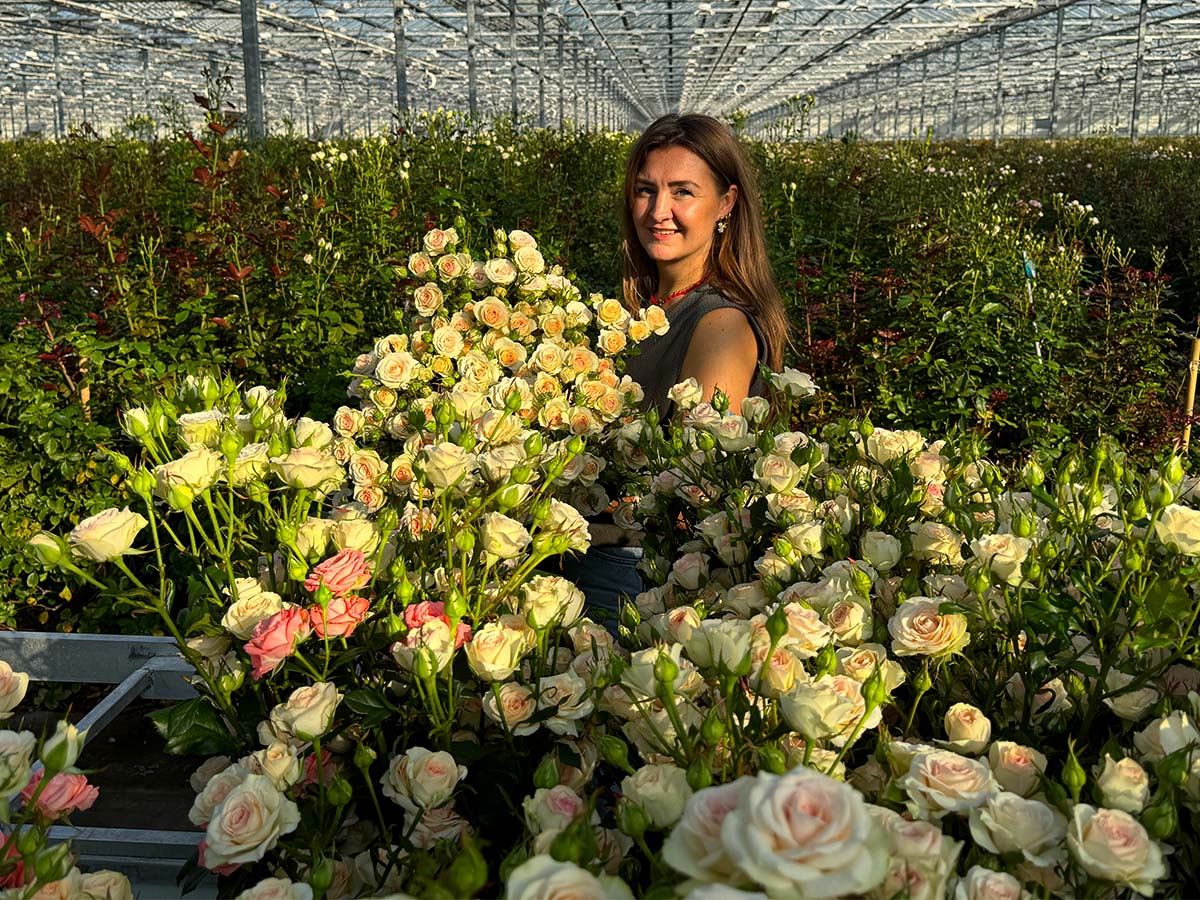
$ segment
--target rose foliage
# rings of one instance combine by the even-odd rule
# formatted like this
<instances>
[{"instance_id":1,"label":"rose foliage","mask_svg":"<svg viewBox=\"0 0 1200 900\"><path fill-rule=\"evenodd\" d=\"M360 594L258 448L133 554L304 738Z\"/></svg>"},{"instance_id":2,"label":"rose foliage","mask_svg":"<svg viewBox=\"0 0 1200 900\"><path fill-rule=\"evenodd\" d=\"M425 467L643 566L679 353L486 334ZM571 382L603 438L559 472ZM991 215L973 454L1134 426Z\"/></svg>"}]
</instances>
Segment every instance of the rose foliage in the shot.
<instances>
[{"instance_id":1,"label":"rose foliage","mask_svg":"<svg viewBox=\"0 0 1200 900\"><path fill-rule=\"evenodd\" d=\"M197 698L155 716L170 750L210 756L194 777L198 868L219 872L228 896L548 896L999 897L1182 893L1196 878L1195 814L1200 807L1200 671L1195 666L1200 517L1177 459L1140 471L1106 441L1045 474L1035 460L1006 475L972 447L845 421L811 435L800 429L816 384L793 369L768 375L769 394L731 410L721 394L707 404L695 382L676 386L672 420L638 412L640 388L623 375L624 360L648 334L668 327L656 309L632 317L615 300L581 296L523 232L496 232L479 256L454 229L431 231L406 263L411 280L404 332L383 337L355 363L346 404L329 423L283 415L283 391L195 378L179 396L127 412L123 424L144 449L142 460L118 460L142 506L34 540L42 560L163 619L196 669ZM624 605L618 623L588 617L580 590L558 575L558 555L590 546L588 515L605 510L642 538L647 589Z\"/></svg>"}]
</instances>

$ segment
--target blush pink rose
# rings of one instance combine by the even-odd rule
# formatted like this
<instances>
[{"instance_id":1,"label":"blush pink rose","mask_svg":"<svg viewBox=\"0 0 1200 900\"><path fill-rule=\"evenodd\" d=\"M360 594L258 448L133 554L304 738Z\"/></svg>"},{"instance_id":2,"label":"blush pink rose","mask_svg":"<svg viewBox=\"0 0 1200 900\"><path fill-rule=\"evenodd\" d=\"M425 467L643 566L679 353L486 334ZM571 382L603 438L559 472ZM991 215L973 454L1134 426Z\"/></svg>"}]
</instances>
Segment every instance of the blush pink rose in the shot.
<instances>
[{"instance_id":1,"label":"blush pink rose","mask_svg":"<svg viewBox=\"0 0 1200 900\"><path fill-rule=\"evenodd\" d=\"M321 749L321 774L324 784L327 788L332 782L338 771L338 766L334 756L329 750ZM317 755L313 753L304 758L304 772L301 782L301 788L317 784L318 778Z\"/></svg>"},{"instance_id":2,"label":"blush pink rose","mask_svg":"<svg viewBox=\"0 0 1200 900\"><path fill-rule=\"evenodd\" d=\"M81 774L58 773L52 777L42 790L36 801L36 810L51 819L57 819L75 812L89 809L98 797L98 789L88 783L86 777ZM21 792L22 799L26 802L30 801L44 777L44 770L39 770Z\"/></svg>"},{"instance_id":3,"label":"blush pink rose","mask_svg":"<svg viewBox=\"0 0 1200 900\"><path fill-rule=\"evenodd\" d=\"M472 638L472 630L470 626L461 622L452 625L449 618L444 611L444 603L437 601L423 601L406 607L404 614L404 620L409 629L416 629L431 621L441 621L454 631L454 644L456 651Z\"/></svg>"},{"instance_id":4,"label":"blush pink rose","mask_svg":"<svg viewBox=\"0 0 1200 900\"><path fill-rule=\"evenodd\" d=\"M308 609L310 623L317 637L321 639L327 637L349 637L366 616L369 609L369 602L366 598L356 595L332 597L324 612L318 604Z\"/></svg>"},{"instance_id":5,"label":"blush pink rose","mask_svg":"<svg viewBox=\"0 0 1200 900\"><path fill-rule=\"evenodd\" d=\"M440 620L450 626L449 618L444 614L444 603L437 601L423 601L409 606L404 610L404 622L412 630L432 620Z\"/></svg>"},{"instance_id":6,"label":"blush pink rose","mask_svg":"<svg viewBox=\"0 0 1200 900\"><path fill-rule=\"evenodd\" d=\"M455 627L454 637L456 650L460 648L467 642L471 640L472 634L472 630L470 626L465 623L459 622Z\"/></svg>"},{"instance_id":7,"label":"blush pink rose","mask_svg":"<svg viewBox=\"0 0 1200 900\"><path fill-rule=\"evenodd\" d=\"M236 871L241 865L233 862L228 864L219 865L210 870L219 875L229 875ZM209 868L205 861L207 845L207 838L201 838L198 847L198 864L205 868Z\"/></svg>"},{"instance_id":8,"label":"blush pink rose","mask_svg":"<svg viewBox=\"0 0 1200 900\"><path fill-rule=\"evenodd\" d=\"M370 577L364 554L358 549L346 548L314 567L305 582L305 589L314 592L323 584L335 595L348 594L368 584Z\"/></svg>"},{"instance_id":9,"label":"blush pink rose","mask_svg":"<svg viewBox=\"0 0 1200 900\"><path fill-rule=\"evenodd\" d=\"M297 645L309 637L312 631L307 610L294 607L288 607L255 625L251 639L244 647L252 662L252 677L256 680L273 671L287 658L293 654Z\"/></svg>"}]
</instances>

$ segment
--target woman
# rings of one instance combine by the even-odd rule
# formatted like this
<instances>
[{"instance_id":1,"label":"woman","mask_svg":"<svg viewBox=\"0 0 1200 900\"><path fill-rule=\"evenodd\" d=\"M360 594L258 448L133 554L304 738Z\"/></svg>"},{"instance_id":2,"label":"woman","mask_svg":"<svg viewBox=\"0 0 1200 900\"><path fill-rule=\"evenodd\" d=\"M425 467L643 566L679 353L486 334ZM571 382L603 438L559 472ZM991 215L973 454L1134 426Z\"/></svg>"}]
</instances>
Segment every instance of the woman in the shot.
<instances>
[{"instance_id":1,"label":"woman","mask_svg":"<svg viewBox=\"0 0 1200 900\"><path fill-rule=\"evenodd\" d=\"M668 333L643 341L640 354L630 360L626 371L645 388L645 408L656 407L664 420L670 413L669 388L691 377L703 387L703 400L710 401L718 388L729 400L729 410L737 412L745 398L762 392L759 365L779 369L788 326L768 261L756 180L746 153L728 128L708 115L664 115L650 126L632 148L626 167L623 226L624 304L634 313L648 303L662 306L671 325ZM584 558L566 559L563 570L584 591L590 608L616 614L623 594L634 598L644 587L635 567L643 554L612 521L591 523L592 548Z\"/></svg>"}]
</instances>

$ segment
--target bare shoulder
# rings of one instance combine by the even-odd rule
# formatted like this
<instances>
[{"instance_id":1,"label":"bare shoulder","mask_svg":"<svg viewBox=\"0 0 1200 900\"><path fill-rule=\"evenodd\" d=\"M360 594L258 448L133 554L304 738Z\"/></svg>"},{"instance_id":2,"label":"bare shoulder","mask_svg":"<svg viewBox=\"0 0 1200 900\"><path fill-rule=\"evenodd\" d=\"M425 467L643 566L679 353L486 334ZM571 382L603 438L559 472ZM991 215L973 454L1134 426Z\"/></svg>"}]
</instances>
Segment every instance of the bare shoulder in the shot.
<instances>
[{"instance_id":1,"label":"bare shoulder","mask_svg":"<svg viewBox=\"0 0 1200 900\"><path fill-rule=\"evenodd\" d=\"M689 352L693 349L732 351L737 355L744 355L756 360L758 354L757 339L747 316L743 311L734 307L723 307L706 313L697 324L692 336Z\"/></svg>"}]
</instances>

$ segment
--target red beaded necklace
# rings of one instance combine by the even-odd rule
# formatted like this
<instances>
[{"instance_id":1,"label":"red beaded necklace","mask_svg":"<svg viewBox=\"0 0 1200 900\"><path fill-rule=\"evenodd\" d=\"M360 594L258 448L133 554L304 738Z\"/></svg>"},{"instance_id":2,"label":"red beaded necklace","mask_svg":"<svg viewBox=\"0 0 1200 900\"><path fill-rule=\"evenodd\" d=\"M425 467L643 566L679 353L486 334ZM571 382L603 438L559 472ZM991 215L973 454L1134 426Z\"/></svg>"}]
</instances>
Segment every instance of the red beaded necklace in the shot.
<instances>
[{"instance_id":1,"label":"red beaded necklace","mask_svg":"<svg viewBox=\"0 0 1200 900\"><path fill-rule=\"evenodd\" d=\"M652 306L663 306L687 294L703 284L707 281L707 276L692 284L678 291L672 293L660 300L652 293L649 301Z\"/></svg>"}]
</instances>

